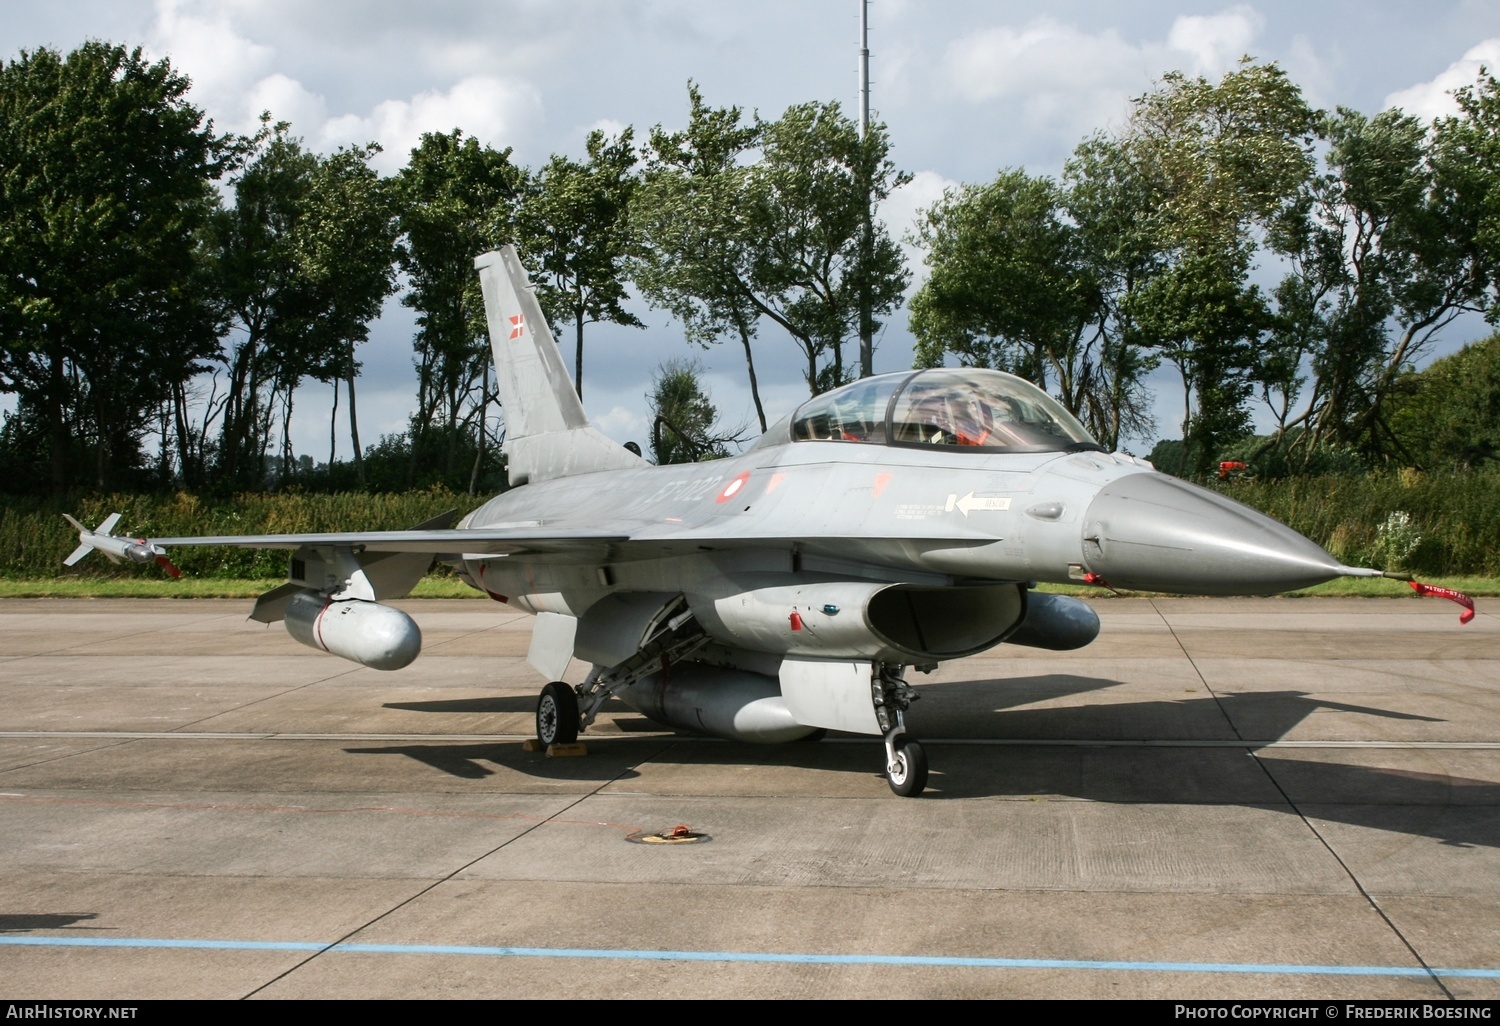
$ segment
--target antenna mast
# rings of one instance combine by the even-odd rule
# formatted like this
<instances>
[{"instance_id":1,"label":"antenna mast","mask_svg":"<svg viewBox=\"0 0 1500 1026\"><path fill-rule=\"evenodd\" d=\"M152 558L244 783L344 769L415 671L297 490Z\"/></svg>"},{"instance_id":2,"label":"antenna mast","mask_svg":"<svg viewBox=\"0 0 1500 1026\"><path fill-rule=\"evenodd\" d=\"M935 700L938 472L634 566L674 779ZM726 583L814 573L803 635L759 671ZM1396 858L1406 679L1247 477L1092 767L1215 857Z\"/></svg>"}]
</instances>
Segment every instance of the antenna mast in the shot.
<instances>
[{"instance_id":1,"label":"antenna mast","mask_svg":"<svg viewBox=\"0 0 1500 1026\"><path fill-rule=\"evenodd\" d=\"M870 192L872 183L867 178L865 182L865 205L860 244L859 321L860 353L860 377L873 376L873 321L870 299L870 283L867 277L872 260L873 238L872 212L870 208ZM868 168L868 163L863 152L869 131L869 95L868 0L859 0L860 21L859 76L859 138L861 145L861 168Z\"/></svg>"},{"instance_id":2,"label":"antenna mast","mask_svg":"<svg viewBox=\"0 0 1500 1026\"><path fill-rule=\"evenodd\" d=\"M868 35L868 0L859 0L860 16L859 79L859 137L862 142L868 132L869 122L869 93L870 89Z\"/></svg>"}]
</instances>

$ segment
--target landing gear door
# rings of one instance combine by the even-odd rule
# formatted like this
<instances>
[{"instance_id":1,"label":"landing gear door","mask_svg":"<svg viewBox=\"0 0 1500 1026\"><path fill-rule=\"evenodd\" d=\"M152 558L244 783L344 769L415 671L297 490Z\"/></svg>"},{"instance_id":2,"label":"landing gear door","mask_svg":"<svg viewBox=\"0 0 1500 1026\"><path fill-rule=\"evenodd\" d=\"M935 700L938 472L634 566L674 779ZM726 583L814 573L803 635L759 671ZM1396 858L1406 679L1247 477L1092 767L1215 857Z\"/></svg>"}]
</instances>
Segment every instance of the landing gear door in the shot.
<instances>
[{"instance_id":1,"label":"landing gear door","mask_svg":"<svg viewBox=\"0 0 1500 1026\"><path fill-rule=\"evenodd\" d=\"M782 696L794 719L803 725L877 736L882 733L875 715L872 693L872 664L865 661L788 658L782 660L779 676Z\"/></svg>"},{"instance_id":2,"label":"landing gear door","mask_svg":"<svg viewBox=\"0 0 1500 1026\"><path fill-rule=\"evenodd\" d=\"M564 674L573 655L578 621L574 617L559 613L543 612L537 615L528 652L528 662L544 676L550 680L559 680Z\"/></svg>"},{"instance_id":3,"label":"landing gear door","mask_svg":"<svg viewBox=\"0 0 1500 1026\"><path fill-rule=\"evenodd\" d=\"M681 599L679 594L653 593L618 593L610 595L590 606L579 619L574 651L578 658L605 667L617 666L634 656L653 636Z\"/></svg>"}]
</instances>

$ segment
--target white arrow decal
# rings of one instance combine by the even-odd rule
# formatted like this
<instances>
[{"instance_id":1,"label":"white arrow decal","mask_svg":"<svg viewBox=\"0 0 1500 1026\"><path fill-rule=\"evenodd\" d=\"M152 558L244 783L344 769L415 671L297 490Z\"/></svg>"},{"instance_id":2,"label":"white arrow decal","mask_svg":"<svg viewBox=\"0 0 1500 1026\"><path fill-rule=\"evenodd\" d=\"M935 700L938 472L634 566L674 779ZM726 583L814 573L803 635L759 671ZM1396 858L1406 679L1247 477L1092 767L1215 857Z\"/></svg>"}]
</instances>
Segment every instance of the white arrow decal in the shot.
<instances>
[{"instance_id":1,"label":"white arrow decal","mask_svg":"<svg viewBox=\"0 0 1500 1026\"><path fill-rule=\"evenodd\" d=\"M988 497L976 498L972 491L960 499L956 494L950 494L947 499L946 510L951 512L956 507L966 518L974 511L1005 511L1009 510L1011 503L1010 497Z\"/></svg>"}]
</instances>

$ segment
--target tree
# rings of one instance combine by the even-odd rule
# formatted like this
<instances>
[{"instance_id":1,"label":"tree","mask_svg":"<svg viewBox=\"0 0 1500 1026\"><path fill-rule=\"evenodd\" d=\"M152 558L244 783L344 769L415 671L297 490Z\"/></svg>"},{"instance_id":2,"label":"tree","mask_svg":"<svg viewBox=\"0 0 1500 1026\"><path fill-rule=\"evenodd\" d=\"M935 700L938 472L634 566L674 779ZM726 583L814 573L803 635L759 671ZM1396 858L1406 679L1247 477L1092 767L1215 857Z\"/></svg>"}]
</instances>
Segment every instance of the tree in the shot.
<instances>
[{"instance_id":1,"label":"tree","mask_svg":"<svg viewBox=\"0 0 1500 1026\"><path fill-rule=\"evenodd\" d=\"M363 487L364 480L357 421L355 346L368 340L368 324L378 316L385 299L395 291L395 266L398 223L393 183L381 179L368 162L380 149L377 145L341 149L315 166L306 210L294 238L294 256L299 272L310 281L321 300L314 312L315 350L325 358L311 369L313 376L334 386L333 417L337 417L339 381L345 381L349 403L348 418L357 482ZM334 463L333 427L331 423L329 467Z\"/></svg>"},{"instance_id":2,"label":"tree","mask_svg":"<svg viewBox=\"0 0 1500 1026\"><path fill-rule=\"evenodd\" d=\"M1141 284L1121 303L1130 324L1127 342L1154 349L1177 368L1182 382L1185 407L1183 426L1185 450L1193 458L1190 464L1175 469L1201 476L1207 473L1219 449L1249 432L1251 422L1248 407L1258 352L1257 341L1270 322L1270 314L1258 287L1245 284L1252 252L1247 247L1225 253L1187 254Z\"/></svg>"},{"instance_id":3,"label":"tree","mask_svg":"<svg viewBox=\"0 0 1500 1026\"><path fill-rule=\"evenodd\" d=\"M1500 79L1483 71L1476 84L1458 89L1454 95L1461 115L1442 119L1434 127L1434 182L1446 208L1456 217L1472 247L1463 254L1465 262L1483 284L1487 296L1474 305L1485 310L1490 323L1500 323L1500 304L1496 303L1497 270L1500 266Z\"/></svg>"},{"instance_id":4,"label":"tree","mask_svg":"<svg viewBox=\"0 0 1500 1026\"><path fill-rule=\"evenodd\" d=\"M446 443L441 452L443 475L452 478L467 449L458 440L466 434L474 435L477 451L469 476L472 480L485 457L487 412L492 397L486 384L491 357L482 301L473 262L475 256L514 238L513 220L526 175L510 161L510 149L494 150L456 130L450 133L425 133L398 179L401 236L400 265L410 285L402 303L417 311L416 362L418 374L417 408L412 417L407 480L414 485L418 474L418 458L432 458L427 432L437 429Z\"/></svg>"},{"instance_id":5,"label":"tree","mask_svg":"<svg viewBox=\"0 0 1500 1026\"><path fill-rule=\"evenodd\" d=\"M1155 426L1144 378L1160 364L1160 353L1139 344L1129 300L1136 289L1166 266L1166 257L1155 241L1153 227L1141 212L1149 209L1150 195L1147 176L1136 165L1136 158L1115 140L1098 135L1081 144L1065 167L1062 186L1067 218L1076 228L1079 247L1099 291L1096 333L1089 346L1096 355L1080 375L1081 416L1101 441L1113 448L1127 436L1142 437L1155 433Z\"/></svg>"},{"instance_id":6,"label":"tree","mask_svg":"<svg viewBox=\"0 0 1500 1026\"><path fill-rule=\"evenodd\" d=\"M288 123L271 124L267 113L251 162L233 179L234 207L216 211L208 233L216 264L218 291L232 322L225 359L224 395L210 401L221 419L215 483L226 488L258 488L264 483L267 455L278 410L282 414L283 439L288 438L293 392L300 379L324 361L313 349L313 323L320 299L315 282L299 274L297 259L299 225L309 204L319 158L290 135ZM291 473L291 452L283 444L281 476Z\"/></svg>"},{"instance_id":7,"label":"tree","mask_svg":"<svg viewBox=\"0 0 1500 1026\"><path fill-rule=\"evenodd\" d=\"M44 47L0 66L0 389L19 394L18 416L39 418L46 427L32 434L45 445L50 488L58 498L81 479L84 458L92 457L92 482L103 489L144 468L139 439L155 424L160 399L197 372L215 349L216 322L206 291L196 237L214 202L210 183L226 171L236 151L185 98L190 83L164 60L150 64L138 50L91 41L64 57Z\"/></svg>"},{"instance_id":8,"label":"tree","mask_svg":"<svg viewBox=\"0 0 1500 1026\"><path fill-rule=\"evenodd\" d=\"M802 352L809 389L814 394L850 379L843 360L844 344L900 304L908 279L901 252L882 225L866 232L869 207L909 180L889 159L889 142L883 126L874 125L864 139L836 103L791 106L780 119L743 124L738 108L710 109L690 84L690 123L684 133L653 132L648 166L637 199L638 252L632 271L649 299L674 311L688 326L689 338L704 343L733 331L741 339L762 423L750 342L762 317L785 329Z\"/></svg>"},{"instance_id":9,"label":"tree","mask_svg":"<svg viewBox=\"0 0 1500 1026\"><path fill-rule=\"evenodd\" d=\"M693 360L672 360L658 367L648 399L654 419L652 434L652 457L658 465L683 463L722 458L728 455L727 443L740 441L740 431L726 431L718 422L718 411L700 383L701 367Z\"/></svg>"},{"instance_id":10,"label":"tree","mask_svg":"<svg viewBox=\"0 0 1500 1026\"><path fill-rule=\"evenodd\" d=\"M1443 119L1432 128L1393 109L1371 118L1343 108L1323 121L1320 134L1327 142L1326 171L1309 181L1294 219L1287 219L1271 239L1293 268L1278 287L1279 327L1274 338L1286 369L1281 394L1281 445L1298 450L1304 460L1327 446L1351 446L1374 460L1398 456L1385 406L1402 374L1462 312L1484 310L1491 304L1497 254L1486 253L1480 238L1487 172L1473 163L1483 155L1485 129L1468 117ZM1302 413L1286 415L1305 382L1293 369L1305 365L1309 375Z\"/></svg>"},{"instance_id":11,"label":"tree","mask_svg":"<svg viewBox=\"0 0 1500 1026\"><path fill-rule=\"evenodd\" d=\"M759 315L744 285L749 276L749 257L755 241L747 198L750 169L743 161L756 144L760 133L754 125L742 124L740 108L708 108L696 85L689 83L690 119L686 130L670 134L657 125L650 134L647 167L631 203L632 236L636 242L628 273L651 305L667 309L684 324L689 340L705 347L727 334L737 335L743 347L750 390L762 433L768 426L758 388L751 341L756 333Z\"/></svg>"},{"instance_id":12,"label":"tree","mask_svg":"<svg viewBox=\"0 0 1500 1026\"><path fill-rule=\"evenodd\" d=\"M1289 216L1312 169L1314 113L1278 66L1253 64L1248 58L1217 83L1172 72L1155 91L1137 100L1130 122L1116 139L1096 138L1082 146L1067 170L1079 198L1074 213L1101 215L1121 229L1120 242L1111 247L1124 293L1114 311L1123 322L1125 343L1158 353L1176 365L1184 386L1184 452L1196 454L1195 474L1204 474L1216 448L1245 432L1262 337L1270 322L1266 298L1247 280L1259 239Z\"/></svg>"},{"instance_id":13,"label":"tree","mask_svg":"<svg viewBox=\"0 0 1500 1026\"><path fill-rule=\"evenodd\" d=\"M1406 459L1420 467L1472 469L1488 461L1500 460L1500 334L1494 334L1430 365L1423 371L1401 375L1391 396L1390 430Z\"/></svg>"},{"instance_id":14,"label":"tree","mask_svg":"<svg viewBox=\"0 0 1500 1026\"><path fill-rule=\"evenodd\" d=\"M337 413L337 381L348 382L352 439L359 459L354 390L355 346L367 338L369 325L394 287L395 212L390 188L368 164L379 148L374 145L341 149L327 158L306 150L285 122L272 125L266 113L250 162L234 180L234 206L215 213L207 235L215 263L218 291L229 318L222 395L215 377L205 421L221 420L214 486L244 488L262 487L268 476L267 454L278 425L280 448L276 476L282 483L295 476L301 464L292 452L290 427L296 391L306 377L334 384Z\"/></svg>"},{"instance_id":15,"label":"tree","mask_svg":"<svg viewBox=\"0 0 1500 1026\"><path fill-rule=\"evenodd\" d=\"M538 273L537 296L550 323L571 323L575 330L575 388L582 397L584 330L587 323L607 322L634 327L645 326L623 306L626 297L624 263L630 247L628 211L635 185L633 131L628 127L612 141L597 129L587 137L588 159L583 164L555 154L531 180L516 221L523 254Z\"/></svg>"},{"instance_id":16,"label":"tree","mask_svg":"<svg viewBox=\"0 0 1500 1026\"><path fill-rule=\"evenodd\" d=\"M1094 289L1079 258L1075 229L1064 218L1059 191L1051 181L1016 170L1002 173L991 185L966 187L950 192L924 216L917 229L917 241L928 252L929 277L912 300L911 328L918 340L917 359L924 366L940 366L946 353L957 355L963 364L1010 371L1047 388L1049 373L1077 340L1095 312Z\"/></svg>"},{"instance_id":17,"label":"tree","mask_svg":"<svg viewBox=\"0 0 1500 1026\"><path fill-rule=\"evenodd\" d=\"M1140 427L1144 404L1131 404L1136 392L1114 385L1119 372L1118 343L1111 335L1100 275L1101 258L1087 248L1089 239L1066 209L1064 192L1055 182L1012 169L987 186L969 186L949 193L927 213L917 231L917 241L927 250L930 275L911 302L911 327L918 340L915 362L922 366L939 366L950 353L962 364L1011 371L1057 393L1063 404L1108 445L1118 445L1123 426Z\"/></svg>"},{"instance_id":18,"label":"tree","mask_svg":"<svg viewBox=\"0 0 1500 1026\"><path fill-rule=\"evenodd\" d=\"M788 331L804 354L809 389L813 395L848 381L843 359L844 342L859 334L863 312L868 311L871 330L900 303L909 278L901 251L882 226L866 237L865 225L870 205L884 200L911 176L897 171L889 156L889 140L883 124L872 124L864 138L836 103L793 105L775 122L756 121L763 156L747 178L747 199L752 216L747 228L754 243L741 287L758 311ZM819 360L827 355L832 361L820 368Z\"/></svg>"}]
</instances>

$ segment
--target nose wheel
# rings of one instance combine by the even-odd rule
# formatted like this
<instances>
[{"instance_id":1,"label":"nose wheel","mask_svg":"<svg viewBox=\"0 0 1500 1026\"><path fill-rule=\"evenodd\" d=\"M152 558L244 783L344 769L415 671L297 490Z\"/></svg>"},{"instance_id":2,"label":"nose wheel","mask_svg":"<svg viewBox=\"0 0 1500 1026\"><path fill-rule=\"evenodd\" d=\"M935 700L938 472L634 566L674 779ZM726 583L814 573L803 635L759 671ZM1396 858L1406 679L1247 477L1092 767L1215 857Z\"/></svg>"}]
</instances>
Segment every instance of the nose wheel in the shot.
<instances>
[{"instance_id":1,"label":"nose wheel","mask_svg":"<svg viewBox=\"0 0 1500 1026\"><path fill-rule=\"evenodd\" d=\"M919 742L901 735L894 739L886 738L888 760L886 774L890 788L896 794L903 797L913 797L921 794L925 787L928 776L928 762L925 750Z\"/></svg>"},{"instance_id":2,"label":"nose wheel","mask_svg":"<svg viewBox=\"0 0 1500 1026\"><path fill-rule=\"evenodd\" d=\"M575 743L579 734L580 716L577 692L566 682L551 682L544 687L538 701L536 713L536 735L544 745Z\"/></svg>"}]
</instances>

